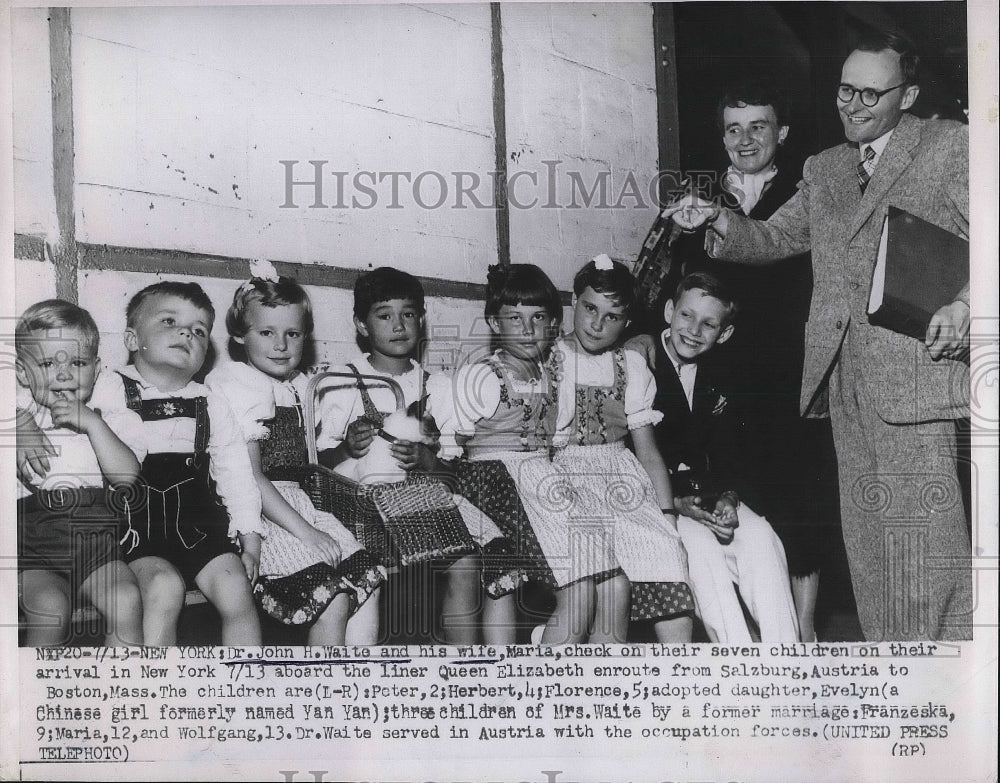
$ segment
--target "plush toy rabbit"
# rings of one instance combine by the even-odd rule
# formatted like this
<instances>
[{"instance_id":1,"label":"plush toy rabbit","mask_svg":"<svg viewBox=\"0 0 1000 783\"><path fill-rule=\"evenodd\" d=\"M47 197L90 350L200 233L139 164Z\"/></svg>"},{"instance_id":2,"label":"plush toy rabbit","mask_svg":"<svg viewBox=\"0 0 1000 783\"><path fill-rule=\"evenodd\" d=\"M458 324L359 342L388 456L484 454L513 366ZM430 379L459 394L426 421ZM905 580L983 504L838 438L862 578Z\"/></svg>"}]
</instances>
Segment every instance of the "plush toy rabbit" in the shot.
<instances>
[{"instance_id":1,"label":"plush toy rabbit","mask_svg":"<svg viewBox=\"0 0 1000 783\"><path fill-rule=\"evenodd\" d=\"M393 483L405 480L407 475L405 470L401 467L391 452L391 443L396 440L415 442L425 441L419 418L408 415L406 411L400 410L391 414L386 418L381 431L374 439L367 453L357 461L355 479L360 483Z\"/></svg>"}]
</instances>

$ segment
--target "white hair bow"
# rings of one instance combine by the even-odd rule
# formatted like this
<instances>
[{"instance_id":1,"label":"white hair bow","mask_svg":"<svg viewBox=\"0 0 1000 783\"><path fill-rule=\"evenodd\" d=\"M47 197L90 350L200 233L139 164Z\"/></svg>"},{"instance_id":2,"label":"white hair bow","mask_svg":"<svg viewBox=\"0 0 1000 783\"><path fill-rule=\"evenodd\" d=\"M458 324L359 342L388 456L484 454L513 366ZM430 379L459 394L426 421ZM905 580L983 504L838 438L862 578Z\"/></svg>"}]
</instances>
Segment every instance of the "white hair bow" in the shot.
<instances>
[{"instance_id":1,"label":"white hair bow","mask_svg":"<svg viewBox=\"0 0 1000 783\"><path fill-rule=\"evenodd\" d=\"M601 254L593 258L596 270L607 271L614 269L614 264L611 258L606 254Z\"/></svg>"},{"instance_id":2,"label":"white hair bow","mask_svg":"<svg viewBox=\"0 0 1000 783\"><path fill-rule=\"evenodd\" d=\"M266 259L257 258L250 261L250 273L251 279L260 279L275 282L279 282L279 276L277 271L271 262Z\"/></svg>"}]
</instances>

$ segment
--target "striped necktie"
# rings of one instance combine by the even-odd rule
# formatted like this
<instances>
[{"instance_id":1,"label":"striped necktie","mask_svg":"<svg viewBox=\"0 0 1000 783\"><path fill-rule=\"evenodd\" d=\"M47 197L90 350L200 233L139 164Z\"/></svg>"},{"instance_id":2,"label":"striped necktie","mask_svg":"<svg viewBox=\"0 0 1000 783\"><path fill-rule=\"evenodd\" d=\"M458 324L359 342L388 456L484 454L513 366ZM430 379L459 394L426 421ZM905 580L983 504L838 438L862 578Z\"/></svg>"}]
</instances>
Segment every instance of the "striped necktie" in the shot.
<instances>
[{"instance_id":1,"label":"striped necktie","mask_svg":"<svg viewBox=\"0 0 1000 783\"><path fill-rule=\"evenodd\" d=\"M869 167L873 170L874 166L873 162L876 154L872 146L868 146L865 151L863 158L857 165L857 175L859 184L862 194L864 193L872 176L872 172Z\"/></svg>"}]
</instances>

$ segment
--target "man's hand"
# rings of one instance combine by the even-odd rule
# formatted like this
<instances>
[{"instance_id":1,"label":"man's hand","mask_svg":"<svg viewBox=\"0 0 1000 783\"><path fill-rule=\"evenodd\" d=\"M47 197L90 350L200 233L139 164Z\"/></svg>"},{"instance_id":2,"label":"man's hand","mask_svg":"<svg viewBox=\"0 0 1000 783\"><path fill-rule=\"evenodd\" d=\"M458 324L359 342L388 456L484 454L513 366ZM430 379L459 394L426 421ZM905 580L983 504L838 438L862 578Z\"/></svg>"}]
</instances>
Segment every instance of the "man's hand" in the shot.
<instances>
[{"instance_id":1,"label":"man's hand","mask_svg":"<svg viewBox=\"0 0 1000 783\"><path fill-rule=\"evenodd\" d=\"M936 361L942 358L955 359L962 359L969 350L970 316L969 305L961 301L956 301L940 308L931 318L925 338L925 342L932 359Z\"/></svg>"},{"instance_id":2,"label":"man's hand","mask_svg":"<svg viewBox=\"0 0 1000 783\"><path fill-rule=\"evenodd\" d=\"M401 467L409 473L415 470L422 473L435 473L438 469L438 459L433 450L426 443L397 440L391 446L391 452Z\"/></svg>"},{"instance_id":3,"label":"man's hand","mask_svg":"<svg viewBox=\"0 0 1000 783\"><path fill-rule=\"evenodd\" d=\"M671 218L678 227L687 232L693 231L707 223L714 224L724 218L725 212L712 202L702 198L690 191L667 206L660 215L664 218ZM719 227L724 229L724 225Z\"/></svg>"},{"instance_id":4,"label":"man's hand","mask_svg":"<svg viewBox=\"0 0 1000 783\"><path fill-rule=\"evenodd\" d=\"M101 417L96 412L78 399L75 391L71 390L59 392L59 397L50 408L53 424L58 427L65 427L86 434L90 428Z\"/></svg>"},{"instance_id":5,"label":"man's hand","mask_svg":"<svg viewBox=\"0 0 1000 783\"><path fill-rule=\"evenodd\" d=\"M59 453L44 433L37 425L33 417L26 411L19 410L16 421L16 467L19 479L26 484L30 484L33 479L46 477L51 467L49 456L55 456Z\"/></svg>"},{"instance_id":6,"label":"man's hand","mask_svg":"<svg viewBox=\"0 0 1000 783\"><path fill-rule=\"evenodd\" d=\"M355 420L346 428L345 447L349 456L356 459L363 457L371 446L375 433L375 428L370 421L362 417Z\"/></svg>"},{"instance_id":7,"label":"man's hand","mask_svg":"<svg viewBox=\"0 0 1000 783\"><path fill-rule=\"evenodd\" d=\"M305 543L313 547L319 551L324 562L333 567L339 566L342 556L342 551L338 543L326 533L310 526L310 530L303 539Z\"/></svg>"}]
</instances>

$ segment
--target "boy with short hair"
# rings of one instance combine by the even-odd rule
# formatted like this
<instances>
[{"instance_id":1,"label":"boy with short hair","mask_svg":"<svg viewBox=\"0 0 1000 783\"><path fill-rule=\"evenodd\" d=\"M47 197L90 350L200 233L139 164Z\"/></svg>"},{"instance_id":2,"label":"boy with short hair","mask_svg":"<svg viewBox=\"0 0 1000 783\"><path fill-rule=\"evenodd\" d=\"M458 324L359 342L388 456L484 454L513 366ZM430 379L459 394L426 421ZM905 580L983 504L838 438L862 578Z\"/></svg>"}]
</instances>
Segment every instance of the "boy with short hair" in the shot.
<instances>
[{"instance_id":1,"label":"boy with short hair","mask_svg":"<svg viewBox=\"0 0 1000 783\"><path fill-rule=\"evenodd\" d=\"M102 366L98 357L99 332L88 311L59 299L36 303L24 312L15 328L16 378L23 391L19 396L18 423L20 445L37 430L45 431L52 446L43 465L27 459L23 450L19 451L18 515L20 592L26 623L26 643L30 646L62 645L68 642L68 627L77 591L99 610L107 622L106 645L142 645L142 606L136 578L121 559L118 526L140 468L132 447L142 423L129 411L103 413L89 405Z\"/></svg>"},{"instance_id":2,"label":"boy with short hair","mask_svg":"<svg viewBox=\"0 0 1000 783\"><path fill-rule=\"evenodd\" d=\"M222 644L260 645L261 627L250 589L259 562L261 523L260 493L245 491L255 483L248 453L233 414L225 399L192 380L205 363L215 313L211 301L198 284L163 281L144 288L127 305L124 341L132 363L102 379L93 397L106 410L132 409L142 418L145 443L141 474L146 491L144 514L133 514L123 542L126 558L138 578L143 597L145 642L150 646L176 643L176 628L185 590L196 585L219 612L222 622ZM242 554L230 540L239 536Z\"/></svg>"},{"instance_id":3,"label":"boy with short hair","mask_svg":"<svg viewBox=\"0 0 1000 783\"><path fill-rule=\"evenodd\" d=\"M783 546L767 521L741 502L737 490L743 488L733 465L738 446L736 421L722 392L723 368L703 362L713 348L731 338L739 305L720 279L700 271L684 277L663 310L666 326L656 346L657 395L653 406L665 415L654 431L672 478L675 505L679 513L678 529L688 553L691 583L709 637L721 642L752 642L733 582L737 587L760 630L761 642L797 642L798 628Z\"/></svg>"},{"instance_id":4,"label":"boy with short hair","mask_svg":"<svg viewBox=\"0 0 1000 783\"><path fill-rule=\"evenodd\" d=\"M361 380L361 374L389 377L399 385L410 413L419 416L429 375L417 361L424 330L425 303L423 286L415 276L391 267L381 267L361 275L355 283L353 323L361 340L370 350L342 367L330 367L337 371L358 374L358 383L346 389L340 381L335 388L320 388L317 393L318 421L317 447L321 464L349 475L351 465L368 453L386 415L396 410L396 400L390 387ZM477 642L476 614L479 602L479 567L474 557L464 555L446 568L447 585L441 601L445 643L464 644ZM426 443L395 440L390 449L399 466L408 472L438 473L440 466L436 455ZM463 499L455 498L471 535L476 541L500 534L491 521L480 514Z\"/></svg>"}]
</instances>

